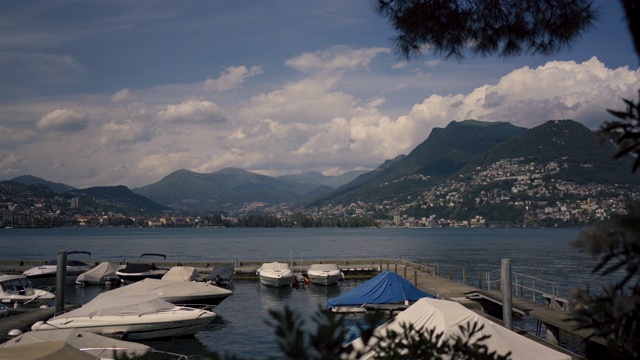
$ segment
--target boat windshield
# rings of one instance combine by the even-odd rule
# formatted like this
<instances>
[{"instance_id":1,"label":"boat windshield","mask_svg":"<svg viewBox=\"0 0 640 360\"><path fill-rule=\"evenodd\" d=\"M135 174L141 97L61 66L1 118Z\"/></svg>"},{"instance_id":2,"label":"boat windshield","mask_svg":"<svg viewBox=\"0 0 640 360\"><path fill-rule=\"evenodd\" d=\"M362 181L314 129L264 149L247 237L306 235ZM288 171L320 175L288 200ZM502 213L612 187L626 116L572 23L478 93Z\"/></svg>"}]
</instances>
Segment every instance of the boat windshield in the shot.
<instances>
[{"instance_id":1,"label":"boat windshield","mask_svg":"<svg viewBox=\"0 0 640 360\"><path fill-rule=\"evenodd\" d=\"M19 278L17 279L13 279L4 281L0 283L0 288L1 286L3 292L7 294L14 295L34 295L34 290L27 280Z\"/></svg>"}]
</instances>

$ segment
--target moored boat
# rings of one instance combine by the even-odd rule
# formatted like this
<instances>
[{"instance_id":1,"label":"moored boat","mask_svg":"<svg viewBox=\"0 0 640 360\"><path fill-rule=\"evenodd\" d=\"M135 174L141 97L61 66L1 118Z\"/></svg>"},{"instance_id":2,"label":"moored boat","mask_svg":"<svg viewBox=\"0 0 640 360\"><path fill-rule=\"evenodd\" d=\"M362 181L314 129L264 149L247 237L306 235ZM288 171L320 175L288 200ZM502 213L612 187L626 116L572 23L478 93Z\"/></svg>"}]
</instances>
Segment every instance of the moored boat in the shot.
<instances>
[{"instance_id":1,"label":"moored boat","mask_svg":"<svg viewBox=\"0 0 640 360\"><path fill-rule=\"evenodd\" d=\"M307 272L307 277L311 283L321 285L327 286L337 284L339 281L344 279L344 274L340 269L337 264L311 264Z\"/></svg>"},{"instance_id":2,"label":"moored boat","mask_svg":"<svg viewBox=\"0 0 640 360\"><path fill-rule=\"evenodd\" d=\"M103 262L95 267L77 276L75 283L78 285L116 285L120 283L120 278L116 274L118 268L114 265L108 262Z\"/></svg>"},{"instance_id":3,"label":"moored boat","mask_svg":"<svg viewBox=\"0 0 640 360\"><path fill-rule=\"evenodd\" d=\"M208 310L176 306L158 297L154 294L143 296L119 296L111 290L101 294L78 309L59 315L45 321L39 321L32 325L31 331L43 331L72 328L79 329L106 336L130 340L139 340L183 337L192 336L212 322L216 314Z\"/></svg>"},{"instance_id":4,"label":"moored boat","mask_svg":"<svg viewBox=\"0 0 640 360\"><path fill-rule=\"evenodd\" d=\"M142 257L161 257L166 260L166 254L150 253L143 253L140 257L140 263L128 263L125 267L118 270L116 274L123 282L128 283L139 281L148 278L161 279L170 269L157 267L154 262L148 263L142 263Z\"/></svg>"},{"instance_id":5,"label":"moored boat","mask_svg":"<svg viewBox=\"0 0 640 360\"><path fill-rule=\"evenodd\" d=\"M290 268L288 264L284 263L274 262L269 263L264 263L257 271L261 283L267 286L277 287L281 287L290 285L294 277L294 275Z\"/></svg>"},{"instance_id":6,"label":"moored boat","mask_svg":"<svg viewBox=\"0 0 640 360\"><path fill-rule=\"evenodd\" d=\"M127 297L133 299L152 295L176 305L186 306L198 308L210 308L216 306L225 299L234 293L230 290L226 289L210 284L202 282L165 280L159 279L146 279L115 289L109 291L110 294L119 298L123 298Z\"/></svg>"},{"instance_id":7,"label":"moored boat","mask_svg":"<svg viewBox=\"0 0 640 360\"><path fill-rule=\"evenodd\" d=\"M41 282L49 282L54 283L57 276L57 259L52 260L45 261L45 263L39 266L31 268L23 272L23 275L27 277L30 280L37 280ZM82 261L70 259L66 261L66 278L73 282L77 276L93 268L93 266ZM69 251L66 255L79 254L84 254L91 255L91 252L85 251Z\"/></svg>"},{"instance_id":8,"label":"moored boat","mask_svg":"<svg viewBox=\"0 0 640 360\"><path fill-rule=\"evenodd\" d=\"M0 301L4 304L32 305L36 307L43 305L47 305L55 299L55 295L48 291L34 288L28 279L23 275L0 275Z\"/></svg>"}]
</instances>

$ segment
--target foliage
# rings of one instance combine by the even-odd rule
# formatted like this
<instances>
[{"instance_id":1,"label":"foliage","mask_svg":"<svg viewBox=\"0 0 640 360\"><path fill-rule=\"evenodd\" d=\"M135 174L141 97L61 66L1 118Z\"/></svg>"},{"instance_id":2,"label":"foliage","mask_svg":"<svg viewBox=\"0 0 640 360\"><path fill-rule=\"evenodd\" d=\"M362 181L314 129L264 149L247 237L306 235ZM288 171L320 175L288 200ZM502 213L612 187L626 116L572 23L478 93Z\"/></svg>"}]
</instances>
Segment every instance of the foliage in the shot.
<instances>
[{"instance_id":1,"label":"foliage","mask_svg":"<svg viewBox=\"0 0 640 360\"><path fill-rule=\"evenodd\" d=\"M610 358L638 358L640 353L640 220L637 215L627 218L601 223L582 232L579 239L573 244L576 248L585 250L600 259L598 265L594 268L593 272L602 276L613 276L613 283L605 288L598 294L594 294L587 290L576 290L572 298L574 308L573 313L574 319L581 323L581 328L593 331L593 337L601 337L607 341L612 352Z\"/></svg>"},{"instance_id":2,"label":"foliage","mask_svg":"<svg viewBox=\"0 0 640 360\"><path fill-rule=\"evenodd\" d=\"M358 327L364 347L357 349L347 342L351 334L345 326L345 316L326 310L317 311L313 318L316 329L309 329L302 318L288 307L281 312L271 310L270 314L273 320L267 323L275 329L276 340L284 358L293 360L312 359L358 359L373 351L372 359L461 359L490 359L501 360L510 358L510 353L503 356L489 350L484 343L489 336L474 338L483 328L475 323L459 327L463 335L445 341L443 333L438 333L433 329L418 330L411 325L403 325L403 332L390 331L382 335L374 330L383 318L383 313L369 313Z\"/></svg>"},{"instance_id":3,"label":"foliage","mask_svg":"<svg viewBox=\"0 0 640 360\"><path fill-rule=\"evenodd\" d=\"M400 33L395 39L395 46L399 54L407 59L419 55L425 50L431 48L438 55L443 55L447 58L462 59L467 48L473 53L486 56L496 53L501 57L510 57L524 54L541 55L551 55L569 47L570 43L591 27L598 14L591 0L541 0L533 1L511 0L476 0L472 1L458 0L378 0L377 10Z\"/></svg>"},{"instance_id":4,"label":"foliage","mask_svg":"<svg viewBox=\"0 0 640 360\"><path fill-rule=\"evenodd\" d=\"M631 100L623 99L627 107L625 111L607 110L619 120L608 121L600 128L599 133L601 140L612 140L618 146L618 150L614 157L621 158L629 155L635 157L635 160L632 167L632 172L636 172L640 166L640 99L636 104Z\"/></svg>"}]
</instances>

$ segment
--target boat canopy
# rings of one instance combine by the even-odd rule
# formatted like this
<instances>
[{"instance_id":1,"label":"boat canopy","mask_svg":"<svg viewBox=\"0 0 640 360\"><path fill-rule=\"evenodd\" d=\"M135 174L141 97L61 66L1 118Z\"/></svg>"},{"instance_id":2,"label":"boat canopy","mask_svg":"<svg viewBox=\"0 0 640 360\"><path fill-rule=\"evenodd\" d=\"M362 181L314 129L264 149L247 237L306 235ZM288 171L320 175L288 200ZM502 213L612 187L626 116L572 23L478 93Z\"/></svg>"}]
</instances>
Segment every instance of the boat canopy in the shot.
<instances>
[{"instance_id":1,"label":"boat canopy","mask_svg":"<svg viewBox=\"0 0 640 360\"><path fill-rule=\"evenodd\" d=\"M534 360L538 359L559 360L568 360L572 357L529 339L494 322L454 301L428 298L422 298L388 322L376 329L373 338L373 342L379 336L383 338L388 331L403 332L403 325L412 324L417 331L424 329L435 329L435 334L444 334L440 341L455 341L456 336L464 336L460 328L476 323L480 326L484 326L470 341L475 344L480 338L488 337L483 341L489 351L494 351L501 356L511 352L510 358L514 360ZM356 350L365 352L372 347L365 348L361 338L359 338L350 343ZM370 351L357 359L367 359L375 357L374 351Z\"/></svg>"},{"instance_id":2,"label":"boat canopy","mask_svg":"<svg viewBox=\"0 0 640 360\"><path fill-rule=\"evenodd\" d=\"M195 281L199 275L199 273L197 269L193 267L185 266L174 266L165 274L163 275L162 280L177 281L184 281L186 282Z\"/></svg>"},{"instance_id":3,"label":"boat canopy","mask_svg":"<svg viewBox=\"0 0 640 360\"><path fill-rule=\"evenodd\" d=\"M346 306L360 306L366 304L391 304L400 303L406 301L415 301L424 297L434 298L436 297L419 289L396 273L384 271L371 279L336 298L330 299L327 303L327 308Z\"/></svg>"},{"instance_id":4,"label":"boat canopy","mask_svg":"<svg viewBox=\"0 0 640 360\"><path fill-rule=\"evenodd\" d=\"M310 264L308 271L340 271L340 269L337 264L312 264L311 266Z\"/></svg>"},{"instance_id":5,"label":"boat canopy","mask_svg":"<svg viewBox=\"0 0 640 360\"><path fill-rule=\"evenodd\" d=\"M0 344L0 348L11 347L19 345L42 343L57 341L62 341L78 349L82 349L87 353L99 358L105 355L112 356L115 350L120 357L124 357L124 353L127 357L141 356L151 352L152 348L149 346L133 342L115 339L96 334L80 329L71 328L69 329L61 329L46 331L28 331L21 335L15 337L4 343Z\"/></svg>"},{"instance_id":6,"label":"boat canopy","mask_svg":"<svg viewBox=\"0 0 640 360\"><path fill-rule=\"evenodd\" d=\"M80 282L95 283L100 283L103 278L110 276L114 276L118 270L118 268L109 262L103 262L98 265L90 270L81 274L77 277L76 281Z\"/></svg>"},{"instance_id":7,"label":"boat canopy","mask_svg":"<svg viewBox=\"0 0 640 360\"><path fill-rule=\"evenodd\" d=\"M157 294L152 294L133 296L120 296L112 290L100 294L92 300L77 309L58 315L52 319L64 319L80 317L107 316L122 316L139 315L147 313L152 313L160 311L167 311L173 309L174 305L169 302L159 298Z\"/></svg>"}]
</instances>

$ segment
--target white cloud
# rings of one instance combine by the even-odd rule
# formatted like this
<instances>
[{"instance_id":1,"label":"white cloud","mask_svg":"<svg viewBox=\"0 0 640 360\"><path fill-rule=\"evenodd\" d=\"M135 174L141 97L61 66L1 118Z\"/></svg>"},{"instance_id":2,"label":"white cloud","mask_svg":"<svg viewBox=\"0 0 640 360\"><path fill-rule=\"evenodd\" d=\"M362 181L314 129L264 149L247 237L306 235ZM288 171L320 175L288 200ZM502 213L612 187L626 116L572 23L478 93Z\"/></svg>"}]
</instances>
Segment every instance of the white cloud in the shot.
<instances>
[{"instance_id":1,"label":"white cloud","mask_svg":"<svg viewBox=\"0 0 640 360\"><path fill-rule=\"evenodd\" d=\"M37 123L37 128L44 130L63 131L71 132L84 130L87 128L88 124L87 116L85 114L68 109L57 109L43 116Z\"/></svg>"},{"instance_id":2,"label":"white cloud","mask_svg":"<svg viewBox=\"0 0 640 360\"><path fill-rule=\"evenodd\" d=\"M367 69L374 57L381 53L390 53L390 49L386 48L373 48L353 49L337 46L325 51L320 51L312 53L305 53L295 58L290 59L285 62L285 65L289 66L303 73L311 73L320 72L324 73L360 69Z\"/></svg>"},{"instance_id":3,"label":"white cloud","mask_svg":"<svg viewBox=\"0 0 640 360\"><path fill-rule=\"evenodd\" d=\"M222 92L237 88L241 86L247 78L258 75L263 74L262 68L258 66L252 66L250 69L245 66L238 66L234 67L229 67L216 79L209 78L203 83L206 90L213 90L217 92Z\"/></svg>"},{"instance_id":4,"label":"white cloud","mask_svg":"<svg viewBox=\"0 0 640 360\"><path fill-rule=\"evenodd\" d=\"M505 121L528 128L536 126L547 120L558 119L571 119L581 122L592 129L596 128L609 118L605 109L624 107L621 98L632 98L640 85L640 73L626 68L608 69L595 57L582 63L553 61L534 69L524 67L503 76L497 84L480 86L467 94L445 95L432 95L419 104L415 105L407 116L410 122L422 123L427 127L444 126L454 120L475 119L489 121Z\"/></svg>"},{"instance_id":5,"label":"white cloud","mask_svg":"<svg viewBox=\"0 0 640 360\"><path fill-rule=\"evenodd\" d=\"M165 122L194 123L219 123L224 122L227 120L221 109L214 103L209 101L204 101L190 100L177 105L171 104L167 106L165 110L161 110L157 114L158 119Z\"/></svg>"},{"instance_id":6,"label":"white cloud","mask_svg":"<svg viewBox=\"0 0 640 360\"><path fill-rule=\"evenodd\" d=\"M35 135L32 131L15 129L0 126L0 148L14 148L17 146L26 144L31 142L36 139Z\"/></svg>"},{"instance_id":7,"label":"white cloud","mask_svg":"<svg viewBox=\"0 0 640 360\"><path fill-rule=\"evenodd\" d=\"M118 122L114 121L110 122L104 125L101 130L99 144L103 146L116 146L114 147L130 146L142 142L149 142L153 137L154 131L141 122L135 122L130 120Z\"/></svg>"},{"instance_id":8,"label":"white cloud","mask_svg":"<svg viewBox=\"0 0 640 360\"><path fill-rule=\"evenodd\" d=\"M117 92L111 96L111 101L115 103L131 99L135 94L134 92L127 88L128 89L123 89Z\"/></svg>"}]
</instances>

